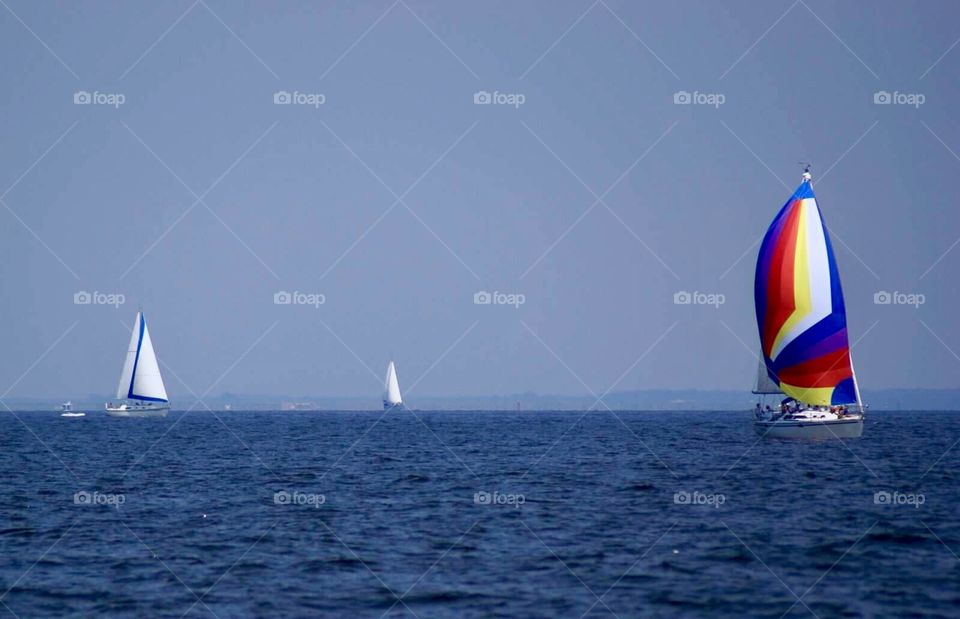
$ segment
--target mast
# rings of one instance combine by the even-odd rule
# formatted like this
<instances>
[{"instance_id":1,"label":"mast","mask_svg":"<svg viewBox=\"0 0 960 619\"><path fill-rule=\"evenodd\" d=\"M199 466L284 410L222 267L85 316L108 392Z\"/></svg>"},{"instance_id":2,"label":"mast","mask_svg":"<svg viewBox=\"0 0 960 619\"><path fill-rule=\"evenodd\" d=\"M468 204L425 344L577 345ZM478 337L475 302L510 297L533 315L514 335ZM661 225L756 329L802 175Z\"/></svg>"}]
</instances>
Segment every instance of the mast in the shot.
<instances>
[{"instance_id":1,"label":"mast","mask_svg":"<svg viewBox=\"0 0 960 619\"><path fill-rule=\"evenodd\" d=\"M857 378L855 368L853 367L852 354L850 356L850 363L856 401L857 406L862 412L863 406L861 395Z\"/></svg>"}]
</instances>

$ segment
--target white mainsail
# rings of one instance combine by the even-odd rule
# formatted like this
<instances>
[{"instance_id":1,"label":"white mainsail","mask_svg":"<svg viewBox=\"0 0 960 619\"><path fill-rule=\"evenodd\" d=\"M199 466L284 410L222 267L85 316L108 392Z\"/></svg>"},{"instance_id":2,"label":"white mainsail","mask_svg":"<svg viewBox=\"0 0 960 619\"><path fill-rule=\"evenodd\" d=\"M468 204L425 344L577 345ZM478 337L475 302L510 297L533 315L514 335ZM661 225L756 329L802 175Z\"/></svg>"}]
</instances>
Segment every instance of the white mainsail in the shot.
<instances>
[{"instance_id":1,"label":"white mainsail","mask_svg":"<svg viewBox=\"0 0 960 619\"><path fill-rule=\"evenodd\" d=\"M140 400L158 402L167 402L168 400L150 335L142 313L138 311L131 337L117 392L117 398L121 399Z\"/></svg>"},{"instance_id":2,"label":"white mainsail","mask_svg":"<svg viewBox=\"0 0 960 619\"><path fill-rule=\"evenodd\" d=\"M385 409L401 405L402 401L397 374L394 362L390 361L388 365L385 381L385 392L383 402Z\"/></svg>"},{"instance_id":3,"label":"white mainsail","mask_svg":"<svg viewBox=\"0 0 960 619\"><path fill-rule=\"evenodd\" d=\"M757 377L755 387L753 391L754 394L781 394L783 393L779 386L769 377L768 371L764 362L761 358L758 365Z\"/></svg>"}]
</instances>

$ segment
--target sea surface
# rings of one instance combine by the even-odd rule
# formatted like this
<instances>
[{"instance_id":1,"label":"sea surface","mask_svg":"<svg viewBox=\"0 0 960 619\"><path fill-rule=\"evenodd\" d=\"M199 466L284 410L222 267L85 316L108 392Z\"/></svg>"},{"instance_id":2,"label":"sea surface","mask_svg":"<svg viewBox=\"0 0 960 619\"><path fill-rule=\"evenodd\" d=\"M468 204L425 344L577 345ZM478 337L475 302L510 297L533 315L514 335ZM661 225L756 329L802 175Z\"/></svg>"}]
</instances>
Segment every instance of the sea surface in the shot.
<instances>
[{"instance_id":1,"label":"sea surface","mask_svg":"<svg viewBox=\"0 0 960 619\"><path fill-rule=\"evenodd\" d=\"M112 615L134 617L609 617L792 617L957 616L960 611L960 413L873 411L861 439L820 441L757 440L749 412L390 412L177 412L164 419L114 419L99 411L75 420L37 411L0 414L0 614L23 617Z\"/></svg>"}]
</instances>

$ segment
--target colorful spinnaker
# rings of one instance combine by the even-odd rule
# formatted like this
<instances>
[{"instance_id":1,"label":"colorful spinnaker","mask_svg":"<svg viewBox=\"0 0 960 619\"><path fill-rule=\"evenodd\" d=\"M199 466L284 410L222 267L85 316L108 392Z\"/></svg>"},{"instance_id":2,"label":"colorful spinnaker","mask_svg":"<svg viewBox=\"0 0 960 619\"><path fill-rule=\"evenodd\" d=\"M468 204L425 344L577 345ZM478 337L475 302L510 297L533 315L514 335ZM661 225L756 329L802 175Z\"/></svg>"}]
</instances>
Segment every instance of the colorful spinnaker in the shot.
<instances>
[{"instance_id":1,"label":"colorful spinnaker","mask_svg":"<svg viewBox=\"0 0 960 619\"><path fill-rule=\"evenodd\" d=\"M814 194L809 173L805 173L803 181L780 211L767 231L760 248L755 277L755 304L763 358L769 377L786 395L805 403L819 406L861 403L850 356L845 307L835 255Z\"/></svg>"}]
</instances>

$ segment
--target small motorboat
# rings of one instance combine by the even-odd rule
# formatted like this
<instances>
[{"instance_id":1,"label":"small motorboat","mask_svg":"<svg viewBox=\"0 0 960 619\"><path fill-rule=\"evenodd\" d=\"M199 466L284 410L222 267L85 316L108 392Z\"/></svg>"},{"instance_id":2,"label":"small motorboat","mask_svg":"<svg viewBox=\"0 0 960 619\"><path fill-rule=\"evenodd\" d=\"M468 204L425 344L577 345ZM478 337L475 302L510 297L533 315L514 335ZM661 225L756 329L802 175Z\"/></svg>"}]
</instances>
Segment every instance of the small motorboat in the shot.
<instances>
[{"instance_id":1,"label":"small motorboat","mask_svg":"<svg viewBox=\"0 0 960 619\"><path fill-rule=\"evenodd\" d=\"M72 408L72 402L68 401L60 405L60 417L84 417L86 413L82 412L74 411Z\"/></svg>"}]
</instances>

